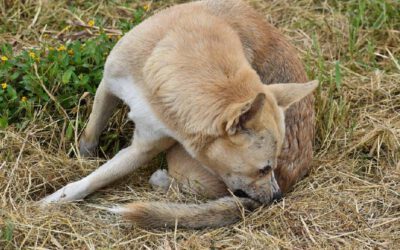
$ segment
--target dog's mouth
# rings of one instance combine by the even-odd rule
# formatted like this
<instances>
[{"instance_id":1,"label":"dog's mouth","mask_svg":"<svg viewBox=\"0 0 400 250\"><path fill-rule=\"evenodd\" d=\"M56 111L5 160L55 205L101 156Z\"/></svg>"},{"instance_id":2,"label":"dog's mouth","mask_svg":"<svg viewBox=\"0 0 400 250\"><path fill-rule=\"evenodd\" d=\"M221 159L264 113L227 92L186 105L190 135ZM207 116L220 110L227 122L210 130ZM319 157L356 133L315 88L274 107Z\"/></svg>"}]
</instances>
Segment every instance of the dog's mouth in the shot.
<instances>
[{"instance_id":1,"label":"dog's mouth","mask_svg":"<svg viewBox=\"0 0 400 250\"><path fill-rule=\"evenodd\" d=\"M264 203L266 202L263 202L258 199L256 199L247 194L246 192L240 189L238 189L233 192L233 193L236 197L243 198L248 198L254 201L262 203ZM276 202L278 202L282 200L283 195L280 190L279 191L274 193L272 198L267 203Z\"/></svg>"},{"instance_id":2,"label":"dog's mouth","mask_svg":"<svg viewBox=\"0 0 400 250\"><path fill-rule=\"evenodd\" d=\"M243 198L251 198L247 193L240 189L238 189L234 191L233 194L238 197Z\"/></svg>"}]
</instances>

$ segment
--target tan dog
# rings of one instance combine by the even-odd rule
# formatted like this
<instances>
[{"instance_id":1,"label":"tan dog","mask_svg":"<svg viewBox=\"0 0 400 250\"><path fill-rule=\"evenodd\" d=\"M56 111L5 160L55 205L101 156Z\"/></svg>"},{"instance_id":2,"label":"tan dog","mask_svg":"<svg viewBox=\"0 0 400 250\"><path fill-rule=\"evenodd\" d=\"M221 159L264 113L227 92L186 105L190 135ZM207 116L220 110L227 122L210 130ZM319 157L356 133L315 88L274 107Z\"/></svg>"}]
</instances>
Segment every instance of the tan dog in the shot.
<instances>
[{"instance_id":1,"label":"tan dog","mask_svg":"<svg viewBox=\"0 0 400 250\"><path fill-rule=\"evenodd\" d=\"M93 110L86 129L80 141L80 150L83 155L91 154L95 150L100 135L119 100L123 100L130 108L129 118L135 122L135 130L132 145L122 150L111 160L83 179L67 185L53 194L43 199L43 203L81 199L98 189L128 174L150 160L160 152L169 149L178 142L183 148L173 148L168 157L171 175L179 180L200 181L200 186L216 188L208 195L218 197L227 194L227 188L240 196L250 197L241 199L245 207L251 208L260 203L267 204L281 195L281 189L286 192L307 170L312 154L313 114L311 97L306 97L318 86L317 82L266 85L262 83L305 82L306 77L294 50L279 33L247 5L235 0L218 1L210 0L178 5L163 11L147 19L124 36L113 49L106 62L103 79L96 93ZM143 226L173 226L177 219L181 226L197 228L207 226L219 226L236 221L238 208L234 198L223 198L205 205L182 205L165 203L135 203L116 210ZM182 166L179 159L186 159L189 163ZM288 124L285 137L285 111Z\"/></svg>"}]
</instances>

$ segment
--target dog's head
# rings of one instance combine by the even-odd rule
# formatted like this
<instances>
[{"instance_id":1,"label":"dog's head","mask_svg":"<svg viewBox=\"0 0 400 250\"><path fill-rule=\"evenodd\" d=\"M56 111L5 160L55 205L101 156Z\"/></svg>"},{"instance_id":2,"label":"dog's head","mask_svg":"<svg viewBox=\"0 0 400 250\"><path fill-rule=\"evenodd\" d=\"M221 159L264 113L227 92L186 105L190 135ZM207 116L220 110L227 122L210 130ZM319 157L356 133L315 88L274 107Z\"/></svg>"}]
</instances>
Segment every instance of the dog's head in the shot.
<instances>
[{"instance_id":1,"label":"dog's head","mask_svg":"<svg viewBox=\"0 0 400 250\"><path fill-rule=\"evenodd\" d=\"M300 100L311 93L318 85L318 81L314 81L304 84L276 84L263 86L263 91L259 93L248 102L233 104L225 111L226 117L224 124L225 134L210 143L202 153L201 157L208 167L222 179L231 191L238 196L246 196L263 203L268 203L281 196L281 192L274 175L274 170L277 166L277 159L280 154L285 135L284 111L292 104Z\"/></svg>"}]
</instances>

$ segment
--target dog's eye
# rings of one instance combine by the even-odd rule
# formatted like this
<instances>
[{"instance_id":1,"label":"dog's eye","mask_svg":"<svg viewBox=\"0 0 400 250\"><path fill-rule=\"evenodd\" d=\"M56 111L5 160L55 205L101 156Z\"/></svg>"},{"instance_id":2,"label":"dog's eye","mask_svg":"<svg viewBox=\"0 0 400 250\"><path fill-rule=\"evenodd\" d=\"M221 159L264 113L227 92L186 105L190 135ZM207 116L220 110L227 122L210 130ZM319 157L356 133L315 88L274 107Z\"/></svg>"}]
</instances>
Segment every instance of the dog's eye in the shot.
<instances>
[{"instance_id":1,"label":"dog's eye","mask_svg":"<svg viewBox=\"0 0 400 250\"><path fill-rule=\"evenodd\" d=\"M268 165L263 168L259 170L259 173L264 176L265 175L269 174L272 169L273 168L269 165Z\"/></svg>"}]
</instances>

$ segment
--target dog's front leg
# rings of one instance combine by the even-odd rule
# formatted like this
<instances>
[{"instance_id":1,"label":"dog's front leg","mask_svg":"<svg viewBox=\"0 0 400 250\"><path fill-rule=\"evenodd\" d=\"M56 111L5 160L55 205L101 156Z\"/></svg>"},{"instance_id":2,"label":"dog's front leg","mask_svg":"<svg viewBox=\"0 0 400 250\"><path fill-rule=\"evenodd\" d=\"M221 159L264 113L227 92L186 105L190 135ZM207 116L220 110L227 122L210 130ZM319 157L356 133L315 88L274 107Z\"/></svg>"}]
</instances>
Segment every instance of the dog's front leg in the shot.
<instances>
[{"instance_id":1,"label":"dog's front leg","mask_svg":"<svg viewBox=\"0 0 400 250\"><path fill-rule=\"evenodd\" d=\"M150 160L160 152L170 147L174 142L174 140L166 137L150 140L141 137L136 129L132 145L122 150L110 160L86 177L78 181L69 184L41 200L41 203L61 202L65 202L83 199L83 198L97 190L115 181L120 178L125 176Z\"/></svg>"}]
</instances>

